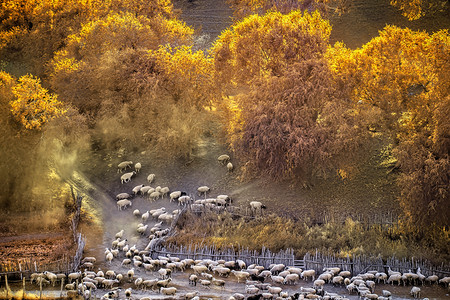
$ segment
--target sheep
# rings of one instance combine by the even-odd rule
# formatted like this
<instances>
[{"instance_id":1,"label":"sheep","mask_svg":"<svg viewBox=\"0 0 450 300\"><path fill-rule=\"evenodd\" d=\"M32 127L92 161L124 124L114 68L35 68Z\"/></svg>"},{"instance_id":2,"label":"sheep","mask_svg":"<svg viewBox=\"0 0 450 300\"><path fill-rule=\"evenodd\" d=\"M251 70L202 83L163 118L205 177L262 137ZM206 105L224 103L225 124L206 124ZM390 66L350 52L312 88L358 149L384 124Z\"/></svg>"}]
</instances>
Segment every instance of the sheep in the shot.
<instances>
[{"instance_id":1,"label":"sheep","mask_svg":"<svg viewBox=\"0 0 450 300\"><path fill-rule=\"evenodd\" d=\"M232 172L234 168L233 164L230 162L228 162L226 166L228 171L228 172Z\"/></svg>"},{"instance_id":2,"label":"sheep","mask_svg":"<svg viewBox=\"0 0 450 300\"><path fill-rule=\"evenodd\" d=\"M170 200L170 202L172 202L177 199L182 195L182 192L180 191L175 191L169 194Z\"/></svg>"},{"instance_id":3,"label":"sheep","mask_svg":"<svg viewBox=\"0 0 450 300\"><path fill-rule=\"evenodd\" d=\"M249 203L249 205L251 209L253 214L255 214L258 209L261 213L262 215L262 209L266 209L266 206L261 203L262 202L257 201L253 201Z\"/></svg>"},{"instance_id":4,"label":"sheep","mask_svg":"<svg viewBox=\"0 0 450 300\"><path fill-rule=\"evenodd\" d=\"M202 279L201 281L200 279L200 283L203 287L207 288L210 288L211 282L210 280L206 280Z\"/></svg>"},{"instance_id":5,"label":"sheep","mask_svg":"<svg viewBox=\"0 0 450 300\"><path fill-rule=\"evenodd\" d=\"M226 163L230 160L230 156L225 154L221 155L218 158L219 164L220 162L223 166Z\"/></svg>"},{"instance_id":6,"label":"sheep","mask_svg":"<svg viewBox=\"0 0 450 300\"><path fill-rule=\"evenodd\" d=\"M270 266L270 272L273 274L277 274L284 270L285 269L285 265L283 264L275 264Z\"/></svg>"},{"instance_id":7,"label":"sheep","mask_svg":"<svg viewBox=\"0 0 450 300\"><path fill-rule=\"evenodd\" d=\"M213 272L218 274L220 276L224 277L228 277L231 271L229 268L225 267L215 267L214 269L213 267Z\"/></svg>"},{"instance_id":8,"label":"sheep","mask_svg":"<svg viewBox=\"0 0 450 300\"><path fill-rule=\"evenodd\" d=\"M325 283L325 281L321 279L318 279L314 281L313 286L317 288L322 288Z\"/></svg>"},{"instance_id":9,"label":"sheep","mask_svg":"<svg viewBox=\"0 0 450 300\"><path fill-rule=\"evenodd\" d=\"M426 280L428 282L430 282L431 286L433 283L437 283L439 279L440 278L436 275L431 275L427 277Z\"/></svg>"},{"instance_id":10,"label":"sheep","mask_svg":"<svg viewBox=\"0 0 450 300\"><path fill-rule=\"evenodd\" d=\"M148 289L146 288L151 288L149 289L154 290L157 285L158 279L153 279L149 280L144 280L142 283L143 289L146 290Z\"/></svg>"},{"instance_id":11,"label":"sheep","mask_svg":"<svg viewBox=\"0 0 450 300\"><path fill-rule=\"evenodd\" d=\"M72 281L72 280L76 280L80 278L81 276L81 272L75 272L73 273L69 273L68 275L69 283L73 282Z\"/></svg>"},{"instance_id":12,"label":"sheep","mask_svg":"<svg viewBox=\"0 0 450 300\"><path fill-rule=\"evenodd\" d=\"M240 280L244 280L244 281L251 275L247 272L243 271L238 271L232 270L231 273L233 273L236 277L238 281L239 284Z\"/></svg>"},{"instance_id":13,"label":"sheep","mask_svg":"<svg viewBox=\"0 0 450 300\"><path fill-rule=\"evenodd\" d=\"M378 272L375 274L375 278L379 284L382 280L384 284L385 282L386 284L387 278L387 274L383 272Z\"/></svg>"},{"instance_id":14,"label":"sheep","mask_svg":"<svg viewBox=\"0 0 450 300\"><path fill-rule=\"evenodd\" d=\"M167 187L162 187L159 192L161 193L161 198L163 198L169 193L170 189Z\"/></svg>"},{"instance_id":15,"label":"sheep","mask_svg":"<svg viewBox=\"0 0 450 300\"><path fill-rule=\"evenodd\" d=\"M380 297L376 294L372 293L368 293L366 294L365 295L365 299L376 300Z\"/></svg>"},{"instance_id":16,"label":"sheep","mask_svg":"<svg viewBox=\"0 0 450 300\"><path fill-rule=\"evenodd\" d=\"M196 286L198 280L198 276L194 274L191 274L189 277L189 284L192 285Z\"/></svg>"},{"instance_id":17,"label":"sheep","mask_svg":"<svg viewBox=\"0 0 450 300\"><path fill-rule=\"evenodd\" d=\"M201 274L202 272L206 272L208 270L207 266L203 265L194 265L192 268L195 274Z\"/></svg>"},{"instance_id":18,"label":"sheep","mask_svg":"<svg viewBox=\"0 0 450 300\"><path fill-rule=\"evenodd\" d=\"M129 205L130 207L132 206L132 202L130 200L124 199L122 200L117 201L117 206L119 211L123 209L126 209Z\"/></svg>"},{"instance_id":19,"label":"sheep","mask_svg":"<svg viewBox=\"0 0 450 300\"><path fill-rule=\"evenodd\" d=\"M301 278L305 278L305 281L307 281L309 277L311 277L313 282L315 278L315 270L311 270L313 269L309 270L306 270L302 272L300 276Z\"/></svg>"},{"instance_id":20,"label":"sheep","mask_svg":"<svg viewBox=\"0 0 450 300\"><path fill-rule=\"evenodd\" d=\"M139 235L144 235L148 227L148 225L143 225L145 226L141 226L137 228L137 233L141 234Z\"/></svg>"},{"instance_id":21,"label":"sheep","mask_svg":"<svg viewBox=\"0 0 450 300\"><path fill-rule=\"evenodd\" d=\"M150 184L154 181L155 177L155 174L149 174L147 178L147 180Z\"/></svg>"},{"instance_id":22,"label":"sheep","mask_svg":"<svg viewBox=\"0 0 450 300\"><path fill-rule=\"evenodd\" d=\"M133 194L136 195L140 192L141 188L145 187L143 186L145 185L141 184L136 186L132 189Z\"/></svg>"},{"instance_id":23,"label":"sheep","mask_svg":"<svg viewBox=\"0 0 450 300\"><path fill-rule=\"evenodd\" d=\"M197 291L193 291L195 292L190 292L185 294L184 299L192 299L198 295L200 293Z\"/></svg>"},{"instance_id":24,"label":"sheep","mask_svg":"<svg viewBox=\"0 0 450 300\"><path fill-rule=\"evenodd\" d=\"M448 287L450 283L450 277L445 277L439 280L440 285L441 284L443 284Z\"/></svg>"},{"instance_id":25,"label":"sheep","mask_svg":"<svg viewBox=\"0 0 450 300\"><path fill-rule=\"evenodd\" d=\"M106 259L109 263L110 265L114 257L112 253L110 252L109 251L106 255Z\"/></svg>"},{"instance_id":26,"label":"sheep","mask_svg":"<svg viewBox=\"0 0 450 300\"><path fill-rule=\"evenodd\" d=\"M134 273L135 269L133 268L129 270L128 269L127 275L128 281L131 282L134 276L135 272Z\"/></svg>"},{"instance_id":27,"label":"sheep","mask_svg":"<svg viewBox=\"0 0 450 300\"><path fill-rule=\"evenodd\" d=\"M141 194L142 195L148 194L148 191L152 189L152 187L150 186L142 186L139 191Z\"/></svg>"},{"instance_id":28,"label":"sheep","mask_svg":"<svg viewBox=\"0 0 450 300\"><path fill-rule=\"evenodd\" d=\"M199 186L197 190L199 194L200 197L203 193L204 195L206 200L206 193L210 191L210 188L207 186L200 186L200 188Z\"/></svg>"},{"instance_id":29,"label":"sheep","mask_svg":"<svg viewBox=\"0 0 450 300\"><path fill-rule=\"evenodd\" d=\"M142 166L140 162L139 162L135 164L135 169L136 173L140 173L139 172Z\"/></svg>"},{"instance_id":30,"label":"sheep","mask_svg":"<svg viewBox=\"0 0 450 300\"><path fill-rule=\"evenodd\" d=\"M121 176L121 182L122 184L131 181L132 176L136 174L136 172L134 171L132 172L126 173Z\"/></svg>"},{"instance_id":31,"label":"sheep","mask_svg":"<svg viewBox=\"0 0 450 300\"><path fill-rule=\"evenodd\" d=\"M211 282L214 285L220 287L222 287L223 290L225 287L225 281L220 279L217 279L213 278Z\"/></svg>"},{"instance_id":32,"label":"sheep","mask_svg":"<svg viewBox=\"0 0 450 300\"><path fill-rule=\"evenodd\" d=\"M132 196L127 193L120 193L116 195L116 200L128 199Z\"/></svg>"},{"instance_id":33,"label":"sheep","mask_svg":"<svg viewBox=\"0 0 450 300\"><path fill-rule=\"evenodd\" d=\"M165 279L170 278L172 271L171 269L167 268L162 268L158 270L158 274L159 274L161 279Z\"/></svg>"},{"instance_id":34,"label":"sheep","mask_svg":"<svg viewBox=\"0 0 450 300\"><path fill-rule=\"evenodd\" d=\"M279 295L281 293L282 289L281 287L274 287L270 286L268 289L268 292L274 295Z\"/></svg>"},{"instance_id":35,"label":"sheep","mask_svg":"<svg viewBox=\"0 0 450 300\"><path fill-rule=\"evenodd\" d=\"M280 276L276 276L272 275L270 277L273 283L283 284L284 282L284 277Z\"/></svg>"},{"instance_id":36,"label":"sheep","mask_svg":"<svg viewBox=\"0 0 450 300\"><path fill-rule=\"evenodd\" d=\"M382 295L383 297L387 297L388 298L392 296L390 295L392 295L390 291L386 290L382 290Z\"/></svg>"},{"instance_id":37,"label":"sheep","mask_svg":"<svg viewBox=\"0 0 450 300\"><path fill-rule=\"evenodd\" d=\"M338 275L339 276L336 276L332 278L332 282L334 286L338 285L342 285L344 280L344 278L343 277Z\"/></svg>"},{"instance_id":38,"label":"sheep","mask_svg":"<svg viewBox=\"0 0 450 300\"><path fill-rule=\"evenodd\" d=\"M288 274L285 278L283 283L286 284L290 284L295 285L299 280L299 275L294 273L290 274Z\"/></svg>"},{"instance_id":39,"label":"sheep","mask_svg":"<svg viewBox=\"0 0 450 300\"><path fill-rule=\"evenodd\" d=\"M171 287L167 288L161 287L160 291L161 291L162 294L167 295L175 295L176 291L177 293L177 288L175 287Z\"/></svg>"},{"instance_id":40,"label":"sheep","mask_svg":"<svg viewBox=\"0 0 450 300\"><path fill-rule=\"evenodd\" d=\"M157 283L157 287L161 288L163 287L167 287L171 281L172 279L170 278L169 278L162 280L158 280Z\"/></svg>"},{"instance_id":41,"label":"sheep","mask_svg":"<svg viewBox=\"0 0 450 300\"><path fill-rule=\"evenodd\" d=\"M394 281L398 283L399 286L400 284L402 279L402 275L400 274L394 274L390 275L387 281L388 284L392 282L392 286L394 283Z\"/></svg>"},{"instance_id":42,"label":"sheep","mask_svg":"<svg viewBox=\"0 0 450 300\"><path fill-rule=\"evenodd\" d=\"M118 169L117 173L121 172L129 167L130 169L133 163L132 161L125 161L118 164Z\"/></svg>"},{"instance_id":43,"label":"sheep","mask_svg":"<svg viewBox=\"0 0 450 300\"><path fill-rule=\"evenodd\" d=\"M150 215L148 210L144 213L143 213L141 217L143 222L145 223L148 219Z\"/></svg>"},{"instance_id":44,"label":"sheep","mask_svg":"<svg viewBox=\"0 0 450 300\"><path fill-rule=\"evenodd\" d=\"M149 198L153 200L154 201L156 201L161 195L161 193L157 191L152 192L150 195L149 193Z\"/></svg>"},{"instance_id":45,"label":"sheep","mask_svg":"<svg viewBox=\"0 0 450 300\"><path fill-rule=\"evenodd\" d=\"M421 297L420 296L421 289L418 287L413 286L410 292L410 295L414 297L415 298Z\"/></svg>"},{"instance_id":46,"label":"sheep","mask_svg":"<svg viewBox=\"0 0 450 300\"><path fill-rule=\"evenodd\" d=\"M44 274L51 283L53 287L54 285L55 287L56 280L57 282L57 278L56 274L52 273L53 272L44 271Z\"/></svg>"},{"instance_id":47,"label":"sheep","mask_svg":"<svg viewBox=\"0 0 450 300\"><path fill-rule=\"evenodd\" d=\"M125 294L126 298L130 298L131 297L132 289L133 288L128 288L125 290Z\"/></svg>"}]
</instances>

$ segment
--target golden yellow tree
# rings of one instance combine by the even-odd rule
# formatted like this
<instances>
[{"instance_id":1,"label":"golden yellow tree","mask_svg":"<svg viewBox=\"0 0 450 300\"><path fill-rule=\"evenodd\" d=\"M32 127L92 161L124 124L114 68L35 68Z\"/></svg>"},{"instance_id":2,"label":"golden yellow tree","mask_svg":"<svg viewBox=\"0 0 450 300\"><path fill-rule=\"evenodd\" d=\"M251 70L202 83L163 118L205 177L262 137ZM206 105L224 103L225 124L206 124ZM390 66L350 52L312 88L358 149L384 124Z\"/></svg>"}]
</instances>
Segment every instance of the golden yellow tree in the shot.
<instances>
[{"instance_id":1,"label":"golden yellow tree","mask_svg":"<svg viewBox=\"0 0 450 300\"><path fill-rule=\"evenodd\" d=\"M28 129L40 129L46 123L53 119L62 115L66 112L62 103L57 100L57 95L49 93L47 89L43 88L40 83L40 79L36 78L31 75L26 75L19 78L18 83L12 88L12 92L15 98L10 104L11 106L11 111L16 120Z\"/></svg>"},{"instance_id":2,"label":"golden yellow tree","mask_svg":"<svg viewBox=\"0 0 450 300\"><path fill-rule=\"evenodd\" d=\"M443 30L430 35L424 32L417 32L388 25L379 35L361 48L353 51L347 49L340 43L331 48L327 54L337 83L349 89L356 112L365 113L370 119L367 126L371 130L391 137L395 155L402 173L399 180L402 195L400 201L410 224L444 223L450 217L450 212L444 200L450 192L448 181L449 167L449 152L442 150L448 139L441 133L450 125L442 116L444 111L448 111L448 98L450 93L449 56L450 37L447 30Z\"/></svg>"},{"instance_id":3,"label":"golden yellow tree","mask_svg":"<svg viewBox=\"0 0 450 300\"><path fill-rule=\"evenodd\" d=\"M402 15L406 17L410 20L417 20L426 15L431 14L437 11L443 11L448 4L448 1L438 0L390 0L390 4L402 11Z\"/></svg>"},{"instance_id":4,"label":"golden yellow tree","mask_svg":"<svg viewBox=\"0 0 450 300\"><path fill-rule=\"evenodd\" d=\"M240 85L247 85L253 78L265 76L280 76L287 67L292 63L322 56L326 49L331 28L328 22L323 19L317 11L311 14L307 12L294 11L288 14L283 14L279 12L270 12L263 16L252 15L237 23L223 32L213 46L212 53L219 82L232 83Z\"/></svg>"}]
</instances>

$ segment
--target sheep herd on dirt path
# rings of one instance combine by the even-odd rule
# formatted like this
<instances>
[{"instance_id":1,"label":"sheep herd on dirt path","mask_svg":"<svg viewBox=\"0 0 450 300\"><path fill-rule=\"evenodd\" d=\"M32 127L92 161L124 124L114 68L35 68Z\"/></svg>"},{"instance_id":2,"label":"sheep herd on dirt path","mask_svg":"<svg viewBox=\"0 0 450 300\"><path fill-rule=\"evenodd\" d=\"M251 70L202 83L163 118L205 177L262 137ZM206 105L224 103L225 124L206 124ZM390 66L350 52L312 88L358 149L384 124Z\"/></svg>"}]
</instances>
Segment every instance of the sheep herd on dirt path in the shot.
<instances>
[{"instance_id":1,"label":"sheep herd on dirt path","mask_svg":"<svg viewBox=\"0 0 450 300\"><path fill-rule=\"evenodd\" d=\"M375 270L353 275L350 271L334 267L324 268L320 274L314 269L303 270L297 266L287 266L279 263L266 266L248 263L242 259L230 260L222 260L181 258L171 255L162 256L153 251L156 244L171 232L170 225L184 207L207 209L220 211L226 208L232 201L228 195L219 195L213 198L206 198L211 191L208 186L200 185L194 194L179 190L172 190L168 187L150 186L158 177L154 174L149 174L146 178L148 182L137 185L130 191L123 191L115 196L117 208L123 215L133 204L133 198L140 197L153 202L167 198L169 203L177 202L178 209L170 211L163 206L145 211L134 210L129 213L140 223L131 231L127 227L119 230L104 251L104 257L87 256L83 258L78 272L67 274L56 274L51 272L33 273L30 278L32 284L54 285L64 280L66 293L69 298L74 298L80 295L86 299L206 299L213 295L217 298L233 300L253 299L306 299L345 300L357 295L360 299L375 300L392 300L391 292L385 287L391 284L412 285L410 297L421 298L422 287L426 284L442 284L448 289L450 277L439 278L433 274L425 276L420 269L403 273L389 270L388 274ZM139 173L144 172L146 166L136 162L133 171L120 175L121 184L129 183ZM117 173L121 173L133 168L133 161L123 161L117 165ZM219 163L227 167L228 172L232 172L233 168L228 155L222 155L218 157ZM249 203L251 210L255 213L266 208L261 202L253 201ZM139 247L130 243L132 239L145 240L146 247ZM380 284L385 288L377 294L374 289ZM332 287L339 288L339 293L329 291ZM202 198L195 201L195 194ZM126 236L125 232L132 232L131 236Z\"/></svg>"}]
</instances>

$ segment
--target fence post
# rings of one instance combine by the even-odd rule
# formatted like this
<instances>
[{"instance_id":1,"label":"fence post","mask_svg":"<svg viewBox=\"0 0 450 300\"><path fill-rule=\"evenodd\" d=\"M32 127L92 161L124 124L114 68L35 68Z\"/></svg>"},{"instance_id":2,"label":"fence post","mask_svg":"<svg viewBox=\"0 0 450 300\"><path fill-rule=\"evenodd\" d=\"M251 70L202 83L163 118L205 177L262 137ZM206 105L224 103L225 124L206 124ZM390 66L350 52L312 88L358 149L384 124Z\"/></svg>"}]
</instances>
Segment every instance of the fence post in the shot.
<instances>
[{"instance_id":1,"label":"fence post","mask_svg":"<svg viewBox=\"0 0 450 300\"><path fill-rule=\"evenodd\" d=\"M26 294L26 288L25 283L26 285L26 279L25 278L21 279L23 280L23 294L22 299L26 299L26 297L25 292Z\"/></svg>"}]
</instances>

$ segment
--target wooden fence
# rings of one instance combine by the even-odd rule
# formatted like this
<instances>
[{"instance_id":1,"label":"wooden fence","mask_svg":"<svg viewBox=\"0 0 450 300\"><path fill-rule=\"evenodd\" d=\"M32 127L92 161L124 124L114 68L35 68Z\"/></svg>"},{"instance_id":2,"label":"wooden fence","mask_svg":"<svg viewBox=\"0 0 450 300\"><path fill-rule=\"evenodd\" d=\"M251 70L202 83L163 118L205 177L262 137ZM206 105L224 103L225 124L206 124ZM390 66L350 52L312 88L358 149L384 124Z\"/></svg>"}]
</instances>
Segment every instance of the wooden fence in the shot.
<instances>
[{"instance_id":1,"label":"wooden fence","mask_svg":"<svg viewBox=\"0 0 450 300\"><path fill-rule=\"evenodd\" d=\"M435 274L441 277L450 276L450 264L443 264L437 266L426 260L416 259L412 258L408 259L400 259L393 257L384 260L380 257L371 257L363 255L352 257L347 257L343 258L332 255L323 255L317 251L314 255L307 253L304 257L304 264L306 269L313 269L317 272L322 272L325 267L338 267L342 270L348 270L354 275L366 272L370 270L388 273L389 266L394 271L398 271L403 273L409 271L416 272L419 267L423 275L427 276Z\"/></svg>"},{"instance_id":2,"label":"wooden fence","mask_svg":"<svg viewBox=\"0 0 450 300\"><path fill-rule=\"evenodd\" d=\"M188 246L178 246L171 244L157 246L151 252L152 258L156 258L159 256L175 256L181 259L206 259L217 260L234 261L238 259L243 260L247 265L254 264L261 265L268 268L270 264L282 263L286 265L294 265L295 263L294 251L291 249L282 250L276 253L274 253L264 247L262 247L261 251L251 250L244 248L235 249L233 248L219 249L216 247L190 245Z\"/></svg>"},{"instance_id":3,"label":"wooden fence","mask_svg":"<svg viewBox=\"0 0 450 300\"><path fill-rule=\"evenodd\" d=\"M358 222L364 226L369 227L375 225L385 226L387 227L398 226L399 218L397 214L392 212L369 214L359 214L348 212L344 213L340 211L333 212L327 211L320 212L304 211L304 212L295 216L296 221L303 222L310 226L315 225L319 225L331 223L344 223L348 218ZM232 206L220 207L216 210L208 209L204 207L200 208L196 206L193 207L189 205L188 208L191 212L199 214L206 212L215 212L219 213L224 212L228 212L234 216L249 219L253 219L257 217L262 217L268 213L263 210L261 211L252 211L248 206ZM290 218L293 216L286 216Z\"/></svg>"},{"instance_id":4,"label":"wooden fence","mask_svg":"<svg viewBox=\"0 0 450 300\"><path fill-rule=\"evenodd\" d=\"M232 248L220 249L215 246L200 246L194 245L184 246L180 246L172 244L161 244L152 249L151 254L152 258L156 258L159 256L175 256L181 259L189 258L194 260L199 259L204 259L234 261L241 258L247 265L254 264L263 265L266 269L271 264L283 263L287 266L295 266L305 269L314 269L318 275L323 272L324 267L338 267L342 270L348 270L354 275L369 271L388 272L389 267L395 271L399 271L403 273L409 271L416 272L419 267L422 274L427 276L435 274L441 277L450 276L450 264L442 264L437 266L426 260L412 259L400 259L393 257L384 260L379 257L371 257L363 255L352 257L339 257L332 255L324 255L318 252L314 254L307 253L302 259L296 258L293 249L282 250L276 253L272 252L264 247L262 247L261 251L251 250L247 248Z\"/></svg>"}]
</instances>

